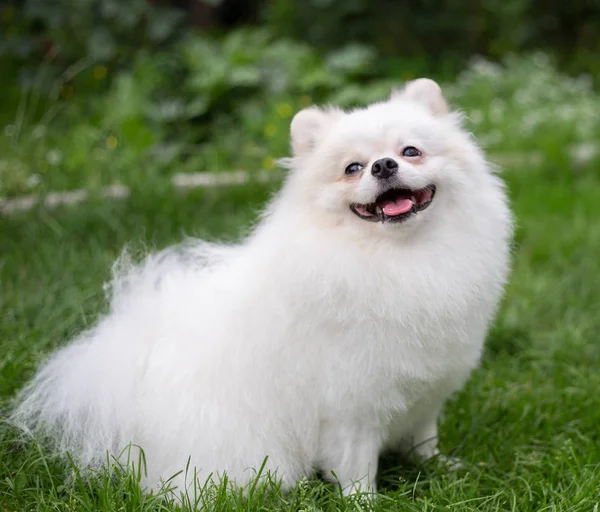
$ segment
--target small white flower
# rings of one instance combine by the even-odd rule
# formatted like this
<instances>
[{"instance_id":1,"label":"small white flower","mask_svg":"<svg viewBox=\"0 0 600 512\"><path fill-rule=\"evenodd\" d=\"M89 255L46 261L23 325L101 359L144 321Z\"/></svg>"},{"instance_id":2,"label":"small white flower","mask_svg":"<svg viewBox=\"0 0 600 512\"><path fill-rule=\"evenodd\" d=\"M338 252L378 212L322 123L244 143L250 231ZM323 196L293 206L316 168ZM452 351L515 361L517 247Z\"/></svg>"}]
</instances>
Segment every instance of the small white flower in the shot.
<instances>
[{"instance_id":1,"label":"small white flower","mask_svg":"<svg viewBox=\"0 0 600 512\"><path fill-rule=\"evenodd\" d=\"M36 126L32 133L33 137L37 139L41 139L41 138L45 137L46 133L47 133L47 129L45 125L40 125Z\"/></svg>"},{"instance_id":2,"label":"small white flower","mask_svg":"<svg viewBox=\"0 0 600 512\"><path fill-rule=\"evenodd\" d=\"M576 163L581 164L585 164L597 155L598 151L595 145L590 143L585 143L577 146L572 149L572 156Z\"/></svg>"},{"instance_id":3,"label":"small white flower","mask_svg":"<svg viewBox=\"0 0 600 512\"><path fill-rule=\"evenodd\" d=\"M49 164L53 166L57 166L61 163L62 159L62 155L61 151L55 148L50 150L49 150L46 155L46 159L48 163Z\"/></svg>"},{"instance_id":4,"label":"small white flower","mask_svg":"<svg viewBox=\"0 0 600 512\"><path fill-rule=\"evenodd\" d=\"M41 182L41 178L40 174L36 173L34 174L33 174L27 179L26 183L29 188L32 188L36 186Z\"/></svg>"},{"instance_id":5,"label":"small white flower","mask_svg":"<svg viewBox=\"0 0 600 512\"><path fill-rule=\"evenodd\" d=\"M572 104L563 104L559 105L556 111L557 117L562 121L567 122L574 121L576 117L576 111Z\"/></svg>"},{"instance_id":6,"label":"small white flower","mask_svg":"<svg viewBox=\"0 0 600 512\"><path fill-rule=\"evenodd\" d=\"M503 68L499 65L486 60L480 57L475 57L472 62L472 66L471 67L476 74L488 78L499 78L503 72Z\"/></svg>"},{"instance_id":7,"label":"small white flower","mask_svg":"<svg viewBox=\"0 0 600 512\"><path fill-rule=\"evenodd\" d=\"M516 103L520 106L524 107L529 105L532 103L532 99L530 94L528 93L530 92L525 89L519 89L513 94L513 98Z\"/></svg>"}]
</instances>

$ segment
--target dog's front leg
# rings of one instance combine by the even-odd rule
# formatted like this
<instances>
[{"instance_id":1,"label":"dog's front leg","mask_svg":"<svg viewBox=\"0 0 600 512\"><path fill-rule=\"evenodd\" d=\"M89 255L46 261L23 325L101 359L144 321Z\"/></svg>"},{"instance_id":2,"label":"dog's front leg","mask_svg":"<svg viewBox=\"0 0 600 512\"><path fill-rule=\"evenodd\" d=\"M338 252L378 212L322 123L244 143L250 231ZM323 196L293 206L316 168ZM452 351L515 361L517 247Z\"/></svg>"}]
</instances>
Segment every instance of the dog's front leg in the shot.
<instances>
[{"instance_id":1,"label":"dog's front leg","mask_svg":"<svg viewBox=\"0 0 600 512\"><path fill-rule=\"evenodd\" d=\"M437 414L416 426L413 430L402 442L400 448L403 453L419 463L423 463L432 458L439 455L438 442L438 437Z\"/></svg>"},{"instance_id":2,"label":"dog's front leg","mask_svg":"<svg viewBox=\"0 0 600 512\"><path fill-rule=\"evenodd\" d=\"M404 438L399 447L401 452L416 462L421 464L437 457L438 464L449 470L454 470L462 468L462 463L459 458L447 457L440 453L438 446L438 417L440 408L434 410L421 421L416 424L408 435Z\"/></svg>"},{"instance_id":3,"label":"dog's front leg","mask_svg":"<svg viewBox=\"0 0 600 512\"><path fill-rule=\"evenodd\" d=\"M320 443L320 467L327 479L338 483L341 487L343 494L347 496L358 493L376 494L376 478L379 454L381 446L380 437L374 429L358 421L350 421L342 423L336 421L329 423L321 430Z\"/></svg>"}]
</instances>

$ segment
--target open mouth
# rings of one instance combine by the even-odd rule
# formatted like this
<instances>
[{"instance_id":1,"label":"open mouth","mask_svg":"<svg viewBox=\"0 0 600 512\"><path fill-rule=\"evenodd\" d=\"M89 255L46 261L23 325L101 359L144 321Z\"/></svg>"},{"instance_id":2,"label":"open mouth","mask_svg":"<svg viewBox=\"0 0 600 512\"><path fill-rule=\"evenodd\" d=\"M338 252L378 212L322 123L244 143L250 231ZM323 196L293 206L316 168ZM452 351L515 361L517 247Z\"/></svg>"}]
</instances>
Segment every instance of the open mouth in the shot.
<instances>
[{"instance_id":1,"label":"open mouth","mask_svg":"<svg viewBox=\"0 0 600 512\"><path fill-rule=\"evenodd\" d=\"M362 204L355 203L350 205L350 209L359 217L365 220L376 222L401 222L421 211L429 207L432 202L435 195L436 189L435 185L431 185L419 190L414 190L403 188L395 188L388 190L377 197L374 203Z\"/></svg>"}]
</instances>

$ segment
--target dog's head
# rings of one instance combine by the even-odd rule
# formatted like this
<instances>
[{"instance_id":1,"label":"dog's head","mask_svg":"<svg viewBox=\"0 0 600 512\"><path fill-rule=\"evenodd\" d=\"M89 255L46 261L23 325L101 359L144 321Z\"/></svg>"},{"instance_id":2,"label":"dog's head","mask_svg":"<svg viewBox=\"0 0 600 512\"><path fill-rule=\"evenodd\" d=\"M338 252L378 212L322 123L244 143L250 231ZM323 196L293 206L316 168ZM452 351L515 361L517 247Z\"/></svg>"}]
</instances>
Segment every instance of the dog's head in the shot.
<instances>
[{"instance_id":1,"label":"dog's head","mask_svg":"<svg viewBox=\"0 0 600 512\"><path fill-rule=\"evenodd\" d=\"M420 79L408 83L402 90L394 92L386 102L376 103L366 108L347 112L334 108L311 107L301 111L294 117L291 126L293 157L290 161L291 174L286 193L297 195L295 202L337 225L348 225L376 231L405 230L435 216L448 214L447 209L469 197L470 174L486 171L485 161L469 134L461 128L459 114L450 113L439 86L430 79Z\"/></svg>"}]
</instances>

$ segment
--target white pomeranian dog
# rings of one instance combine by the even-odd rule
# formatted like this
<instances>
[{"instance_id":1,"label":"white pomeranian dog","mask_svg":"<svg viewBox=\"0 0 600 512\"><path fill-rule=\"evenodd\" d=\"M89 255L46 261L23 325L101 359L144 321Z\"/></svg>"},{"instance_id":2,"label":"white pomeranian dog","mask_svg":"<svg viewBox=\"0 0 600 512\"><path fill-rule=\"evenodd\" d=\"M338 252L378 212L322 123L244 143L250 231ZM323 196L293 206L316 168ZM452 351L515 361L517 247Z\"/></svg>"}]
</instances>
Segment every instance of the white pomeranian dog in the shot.
<instances>
[{"instance_id":1,"label":"white pomeranian dog","mask_svg":"<svg viewBox=\"0 0 600 512\"><path fill-rule=\"evenodd\" d=\"M282 189L272 201L251 235L237 245L227 246L194 241L150 256L139 266L116 265L110 312L88 331L54 354L20 395L13 419L29 431L47 434L61 453L68 452L82 468L99 468L131 443L144 449L147 465L145 485L153 486L186 468L195 467L197 479L226 477L238 486L245 486L262 466L286 488L317 471L337 480L346 493L375 492L378 457L383 450L395 449L425 460L437 455L437 420L448 397L462 387L479 361L486 334L499 304L509 270L512 220L503 184L461 122L461 115L450 112L437 83L421 78L393 93L389 100L349 112L312 107L298 112L291 124L292 157L285 162L290 171ZM188 484L181 472L175 481L184 490Z\"/></svg>"}]
</instances>

